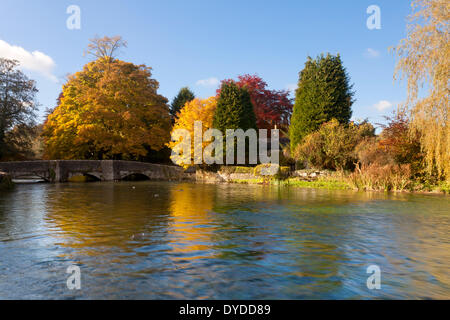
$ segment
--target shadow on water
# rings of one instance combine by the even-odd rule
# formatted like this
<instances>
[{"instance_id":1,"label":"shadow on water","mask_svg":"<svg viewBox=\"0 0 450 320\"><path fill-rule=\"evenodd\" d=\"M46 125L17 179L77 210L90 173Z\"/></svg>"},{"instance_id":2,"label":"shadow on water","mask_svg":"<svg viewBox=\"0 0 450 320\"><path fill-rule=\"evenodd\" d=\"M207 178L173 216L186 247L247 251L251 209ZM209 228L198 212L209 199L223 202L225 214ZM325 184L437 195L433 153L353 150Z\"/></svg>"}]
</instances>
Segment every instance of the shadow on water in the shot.
<instances>
[{"instance_id":1,"label":"shadow on water","mask_svg":"<svg viewBox=\"0 0 450 320\"><path fill-rule=\"evenodd\" d=\"M140 181L117 183L39 185L21 186L12 193L0 195L0 256L6 257L0 265L0 297L107 298L269 299L336 298L450 298L450 280L447 266L450 259L450 206L446 196L370 193L289 188L269 186L213 185ZM80 265L83 275L84 289L77 293L65 289L65 269L71 264ZM366 288L367 267L373 264L380 266L382 273L382 290L372 291ZM7 290L13 281L17 290ZM28 270L21 274L16 270Z\"/></svg>"}]
</instances>

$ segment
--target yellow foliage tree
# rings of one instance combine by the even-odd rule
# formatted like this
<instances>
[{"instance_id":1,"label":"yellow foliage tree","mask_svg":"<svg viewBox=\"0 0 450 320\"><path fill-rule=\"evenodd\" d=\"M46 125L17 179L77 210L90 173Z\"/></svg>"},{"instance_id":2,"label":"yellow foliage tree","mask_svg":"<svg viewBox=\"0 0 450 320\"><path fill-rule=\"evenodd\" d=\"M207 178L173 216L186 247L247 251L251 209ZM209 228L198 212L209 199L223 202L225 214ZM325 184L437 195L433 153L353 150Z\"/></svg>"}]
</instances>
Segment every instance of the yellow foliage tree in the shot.
<instances>
[{"instance_id":1,"label":"yellow foliage tree","mask_svg":"<svg viewBox=\"0 0 450 320\"><path fill-rule=\"evenodd\" d=\"M211 97L207 99L198 99L198 98L186 103L184 107L177 113L177 117L172 132L178 129L186 129L191 135L191 161L194 162L193 155L194 157L194 146L192 142L194 141L194 125L195 121L202 121L202 133L213 127L213 119L215 110L217 105L217 101L216 97ZM179 141L172 141L166 145L172 149L181 142ZM211 143L207 141L202 141L202 150ZM179 161L177 164L187 167L190 166ZM177 162L174 158L171 159Z\"/></svg>"},{"instance_id":2,"label":"yellow foliage tree","mask_svg":"<svg viewBox=\"0 0 450 320\"><path fill-rule=\"evenodd\" d=\"M449 104L450 52L450 2L446 0L412 0L413 14L409 17L410 23L407 38L402 40L395 50L399 57L396 74L407 78L408 88L408 98L404 107L410 112L413 137L420 133L422 146L428 167L428 171L450 179L450 108ZM428 90L428 95L419 93L419 89L426 83Z\"/></svg>"},{"instance_id":3,"label":"yellow foliage tree","mask_svg":"<svg viewBox=\"0 0 450 320\"><path fill-rule=\"evenodd\" d=\"M151 68L144 65L138 65L110 58L100 58L95 61L91 62L84 66L83 70L70 76L63 88L62 96L59 104L48 117L44 127L43 134L45 141L45 157L51 159L126 159L135 160L146 155L150 149L161 150L169 140L171 122L166 98L156 93L160 83L151 78Z\"/></svg>"}]
</instances>

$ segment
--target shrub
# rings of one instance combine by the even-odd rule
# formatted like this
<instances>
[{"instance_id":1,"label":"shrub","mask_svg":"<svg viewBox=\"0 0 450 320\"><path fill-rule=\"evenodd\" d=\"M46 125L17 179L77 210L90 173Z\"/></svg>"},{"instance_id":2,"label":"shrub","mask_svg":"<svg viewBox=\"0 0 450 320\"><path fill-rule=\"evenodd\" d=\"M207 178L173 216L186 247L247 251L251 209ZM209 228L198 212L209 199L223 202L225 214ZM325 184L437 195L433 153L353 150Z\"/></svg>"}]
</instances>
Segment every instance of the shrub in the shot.
<instances>
[{"instance_id":1,"label":"shrub","mask_svg":"<svg viewBox=\"0 0 450 320\"><path fill-rule=\"evenodd\" d=\"M393 117L384 117L388 121L388 125L382 125L383 130L380 135L378 144L382 152L389 154L397 164L410 164L412 172L415 178L429 176L428 179L431 178L430 175L425 173L424 156L421 150L420 140L420 136L417 132L412 135L411 134L409 126L410 124L409 120L404 113L394 113Z\"/></svg>"},{"instance_id":2,"label":"shrub","mask_svg":"<svg viewBox=\"0 0 450 320\"><path fill-rule=\"evenodd\" d=\"M400 165L396 164L390 164L382 166L375 163L368 165L358 166L355 171L348 176L348 182L355 188L359 190L373 190L396 191L401 191L409 189L412 185L411 176L411 169L409 164L404 164Z\"/></svg>"},{"instance_id":3,"label":"shrub","mask_svg":"<svg viewBox=\"0 0 450 320\"><path fill-rule=\"evenodd\" d=\"M439 191L444 192L442 193L450 194L450 182L446 181L445 182L441 182L441 184L439 186Z\"/></svg>"},{"instance_id":4,"label":"shrub","mask_svg":"<svg viewBox=\"0 0 450 320\"><path fill-rule=\"evenodd\" d=\"M305 137L302 144L298 146L295 153L295 157L297 161L305 162L308 167L313 167L319 169L344 170L350 170L354 168L358 160L355 150L356 146L363 140L374 136L374 127L366 121L359 124L353 123L346 125L340 124L337 120L333 120L322 125L319 130Z\"/></svg>"},{"instance_id":5,"label":"shrub","mask_svg":"<svg viewBox=\"0 0 450 320\"><path fill-rule=\"evenodd\" d=\"M358 161L362 166L368 166L375 163L382 166L395 163L395 161L391 154L384 149L385 148L380 147L379 140L377 137L369 137L362 140L355 148L355 154Z\"/></svg>"}]
</instances>

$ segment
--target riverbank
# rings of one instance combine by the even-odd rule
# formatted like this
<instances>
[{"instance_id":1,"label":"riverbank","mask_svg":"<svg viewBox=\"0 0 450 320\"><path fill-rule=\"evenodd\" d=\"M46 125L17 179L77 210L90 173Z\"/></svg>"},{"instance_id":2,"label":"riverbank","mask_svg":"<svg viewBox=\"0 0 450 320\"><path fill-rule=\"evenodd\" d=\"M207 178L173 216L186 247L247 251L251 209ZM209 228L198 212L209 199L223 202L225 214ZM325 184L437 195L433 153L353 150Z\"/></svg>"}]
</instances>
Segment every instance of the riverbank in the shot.
<instances>
[{"instance_id":1,"label":"riverbank","mask_svg":"<svg viewBox=\"0 0 450 320\"><path fill-rule=\"evenodd\" d=\"M346 180L324 179L320 179L313 181L300 180L296 178L291 178L284 180L275 180L265 181L261 179L239 180L232 181L229 183L250 184L263 184L280 185L292 187L305 188L319 189L342 190L368 191L373 192L373 191L394 192L425 193L435 193L450 194L450 186L445 183L433 186L429 185L425 185L417 183L412 189L393 189L371 188L359 188L354 186Z\"/></svg>"},{"instance_id":2,"label":"riverbank","mask_svg":"<svg viewBox=\"0 0 450 320\"><path fill-rule=\"evenodd\" d=\"M255 167L223 166L214 171L191 168L184 171L177 166L178 176L168 175L166 170L162 170L163 175L148 174L136 178L169 181L175 180L196 181L201 183L216 184L224 183L235 184L276 185L298 188L342 190L397 192L424 193L437 193L450 194L450 182L442 182L438 185L426 184L409 179L408 177L397 172L383 172L375 174L352 172L338 172L334 171L309 169L292 171L289 167L260 165ZM4 172L0 172L0 190L10 190L14 185L10 176ZM98 181L90 175L81 174L70 177L67 182L85 182ZM270 170L273 175L265 175L265 171Z\"/></svg>"},{"instance_id":3,"label":"riverbank","mask_svg":"<svg viewBox=\"0 0 450 320\"><path fill-rule=\"evenodd\" d=\"M368 176L356 173L351 173L315 170L302 170L290 171L288 167L279 167L277 174L270 176L261 175L261 166L255 167L222 167L216 172L197 170L196 175L197 182L213 183L250 184L275 185L280 185L292 187L339 190L373 191L394 192L429 193L439 193L450 194L450 184L447 182L442 182L437 185L424 184L395 174L382 176Z\"/></svg>"}]
</instances>

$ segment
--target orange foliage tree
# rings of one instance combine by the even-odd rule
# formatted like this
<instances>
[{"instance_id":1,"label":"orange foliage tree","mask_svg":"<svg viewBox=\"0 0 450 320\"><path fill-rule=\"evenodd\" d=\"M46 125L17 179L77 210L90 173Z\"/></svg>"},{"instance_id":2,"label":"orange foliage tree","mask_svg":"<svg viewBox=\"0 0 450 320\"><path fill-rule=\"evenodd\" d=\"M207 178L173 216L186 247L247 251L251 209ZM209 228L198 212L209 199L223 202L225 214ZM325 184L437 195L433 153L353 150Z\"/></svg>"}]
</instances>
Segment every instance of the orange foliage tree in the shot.
<instances>
[{"instance_id":1,"label":"orange foliage tree","mask_svg":"<svg viewBox=\"0 0 450 320\"><path fill-rule=\"evenodd\" d=\"M194 146L192 142L194 141L194 121L202 121L202 133L213 127L213 119L217 104L217 100L216 97L211 97L207 99L198 99L198 98L186 103L184 107L177 113L177 117L172 132L178 129L185 129L191 134L191 161L194 162L193 156L194 154ZM172 141L166 145L173 150L182 141ZM204 141L202 143L202 150L212 142ZM185 167L189 166L180 162L179 165L183 165Z\"/></svg>"},{"instance_id":2,"label":"orange foliage tree","mask_svg":"<svg viewBox=\"0 0 450 320\"><path fill-rule=\"evenodd\" d=\"M144 65L136 65L115 59L101 57L84 66L83 70L70 76L67 82L64 86L59 105L49 114L44 126L43 134L45 141L45 157L51 159L140 159L148 153L149 149L160 150L169 140L171 124L167 102L166 98L158 94L159 83L151 77L151 68Z\"/></svg>"}]
</instances>

